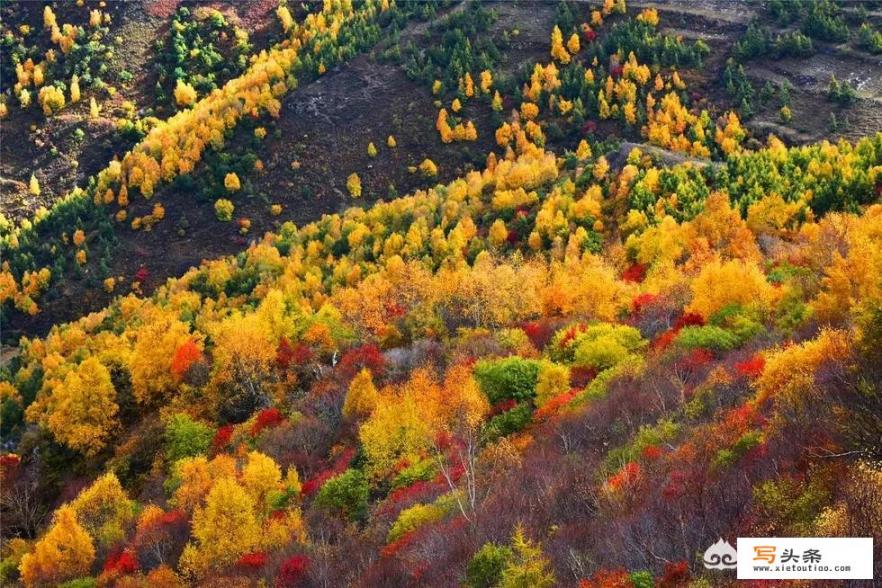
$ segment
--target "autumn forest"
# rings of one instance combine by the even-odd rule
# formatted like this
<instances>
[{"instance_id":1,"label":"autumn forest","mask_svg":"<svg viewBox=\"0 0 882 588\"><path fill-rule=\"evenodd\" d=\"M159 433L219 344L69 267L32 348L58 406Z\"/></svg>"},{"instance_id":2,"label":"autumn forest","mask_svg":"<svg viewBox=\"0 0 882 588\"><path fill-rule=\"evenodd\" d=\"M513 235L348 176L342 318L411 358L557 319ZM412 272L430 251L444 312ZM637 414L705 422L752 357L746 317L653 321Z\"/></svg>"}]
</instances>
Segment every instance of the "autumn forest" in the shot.
<instances>
[{"instance_id":1,"label":"autumn forest","mask_svg":"<svg viewBox=\"0 0 882 588\"><path fill-rule=\"evenodd\" d=\"M882 577L882 39L882 2L833 0L504 2L439 0L55 1L5 1L0 8L0 330L0 586L94 588L421 586L630 588L803 587L808 581L739 582L732 570L708 569L702 555L715 541L740 537L875 537L875 578ZM810 584L870 587L872 579Z\"/></svg>"}]
</instances>

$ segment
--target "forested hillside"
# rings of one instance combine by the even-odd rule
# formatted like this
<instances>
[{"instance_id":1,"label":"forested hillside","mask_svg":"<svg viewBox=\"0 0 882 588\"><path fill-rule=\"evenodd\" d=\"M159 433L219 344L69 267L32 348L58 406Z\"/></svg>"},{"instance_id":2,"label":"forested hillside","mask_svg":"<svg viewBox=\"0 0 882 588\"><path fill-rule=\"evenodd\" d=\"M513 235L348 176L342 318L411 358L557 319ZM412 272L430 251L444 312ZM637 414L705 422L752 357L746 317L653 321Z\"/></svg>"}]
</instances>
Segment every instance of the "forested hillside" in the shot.
<instances>
[{"instance_id":1,"label":"forested hillside","mask_svg":"<svg viewBox=\"0 0 882 588\"><path fill-rule=\"evenodd\" d=\"M339 0L300 4L264 0L245 2L12 2L4 4L0 98L2 141L0 443L1 584L29 586L407 586L657 588L739 586L732 571L707 569L702 555L715 541L740 537L875 537L875 577L882 575L882 80L880 4L810 1L750 3L734 13L726 2L490 2ZM821 585L872 586L859 580Z\"/></svg>"}]
</instances>

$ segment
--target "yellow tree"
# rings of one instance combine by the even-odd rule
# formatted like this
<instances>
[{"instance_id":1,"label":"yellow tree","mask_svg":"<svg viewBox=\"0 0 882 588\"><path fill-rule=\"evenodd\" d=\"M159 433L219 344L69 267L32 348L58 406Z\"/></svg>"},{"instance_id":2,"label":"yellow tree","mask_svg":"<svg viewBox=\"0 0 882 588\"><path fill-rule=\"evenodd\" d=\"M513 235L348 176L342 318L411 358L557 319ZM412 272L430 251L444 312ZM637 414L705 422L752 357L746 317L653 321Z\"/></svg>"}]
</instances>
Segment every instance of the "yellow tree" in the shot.
<instances>
[{"instance_id":1,"label":"yellow tree","mask_svg":"<svg viewBox=\"0 0 882 588\"><path fill-rule=\"evenodd\" d=\"M692 283L693 300L686 309L708 318L721 309L731 304L738 304L748 307L757 307L762 310L775 300L775 291L755 263L749 261L735 260L725 262L715 259L704 266Z\"/></svg>"},{"instance_id":2,"label":"yellow tree","mask_svg":"<svg viewBox=\"0 0 882 588\"><path fill-rule=\"evenodd\" d=\"M79 82L79 78L77 75L73 75L71 81L70 87L71 103L76 103L80 101L81 95L80 87Z\"/></svg>"},{"instance_id":3,"label":"yellow tree","mask_svg":"<svg viewBox=\"0 0 882 588\"><path fill-rule=\"evenodd\" d=\"M187 107L193 105L197 99L197 93L194 87L182 80L178 80L174 92L176 104L181 107Z\"/></svg>"},{"instance_id":4,"label":"yellow tree","mask_svg":"<svg viewBox=\"0 0 882 588\"><path fill-rule=\"evenodd\" d=\"M376 388L373 383L371 373L367 368L363 368L353 379L350 385L343 405L342 414L345 419L354 420L365 418L369 416L376 406L378 401L378 396Z\"/></svg>"},{"instance_id":5,"label":"yellow tree","mask_svg":"<svg viewBox=\"0 0 882 588\"><path fill-rule=\"evenodd\" d=\"M272 379L273 373L272 369L276 356L276 348L279 338L271 322L272 318L281 316L282 311L268 312L268 303L278 299L277 295L267 295L265 302L257 312L245 315L236 313L228 317L210 329L215 345L213 352L214 370L213 385L219 393L225 387L232 387L241 398L246 399L255 406L263 405L269 391L266 386Z\"/></svg>"},{"instance_id":6,"label":"yellow tree","mask_svg":"<svg viewBox=\"0 0 882 588\"><path fill-rule=\"evenodd\" d=\"M552 30L551 39L551 57L563 64L569 64L571 56L564 45L562 32L556 24Z\"/></svg>"},{"instance_id":7,"label":"yellow tree","mask_svg":"<svg viewBox=\"0 0 882 588\"><path fill-rule=\"evenodd\" d=\"M177 350L191 338L189 326L178 320L176 316L157 310L136 333L135 345L129 363L133 392L137 401L142 404L149 404L161 398L176 387L177 382L171 367Z\"/></svg>"},{"instance_id":8,"label":"yellow tree","mask_svg":"<svg viewBox=\"0 0 882 588\"><path fill-rule=\"evenodd\" d=\"M54 386L47 397L39 400L30 406L27 413L29 420L39 423L47 428L59 442L87 455L93 455L104 447L117 421L115 417L117 412L116 393L108 369L95 358L88 358L65 376L64 380Z\"/></svg>"},{"instance_id":9,"label":"yellow tree","mask_svg":"<svg viewBox=\"0 0 882 588\"><path fill-rule=\"evenodd\" d=\"M478 501L477 455L478 451L478 429L481 422L489 411L489 403L472 376L472 370L468 365L458 364L448 370L442 388L436 388L438 393L434 399L434 410L438 415L441 427L459 441L446 450L433 442L435 458L463 517L470 521ZM463 466L463 474L461 478L462 492L458 491L457 482L452 474L453 468Z\"/></svg>"},{"instance_id":10,"label":"yellow tree","mask_svg":"<svg viewBox=\"0 0 882 588\"><path fill-rule=\"evenodd\" d=\"M188 543L181 557L181 568L197 576L209 567L221 567L232 564L242 555L254 550L259 544L261 537L261 529L254 511L255 503L243 487L232 478L227 477L217 481L207 496L205 506L197 508L194 514L192 524L192 533L195 543Z\"/></svg>"},{"instance_id":11,"label":"yellow tree","mask_svg":"<svg viewBox=\"0 0 882 588\"><path fill-rule=\"evenodd\" d=\"M240 179L236 173L232 172L227 173L224 179L224 185L228 192L234 192L238 191L241 187Z\"/></svg>"},{"instance_id":12,"label":"yellow tree","mask_svg":"<svg viewBox=\"0 0 882 588\"><path fill-rule=\"evenodd\" d=\"M267 498L271 492L279 490L281 486L281 470L273 459L257 451L251 451L248 455L241 474L241 483L261 514L267 514L268 505Z\"/></svg>"},{"instance_id":13,"label":"yellow tree","mask_svg":"<svg viewBox=\"0 0 882 588\"><path fill-rule=\"evenodd\" d=\"M357 173L354 172L348 176L346 185L348 191L352 198L360 198L362 194L362 187L360 178Z\"/></svg>"},{"instance_id":14,"label":"yellow tree","mask_svg":"<svg viewBox=\"0 0 882 588\"><path fill-rule=\"evenodd\" d=\"M519 588L528 586L532 588L549 588L557 583L549 561L542 552L541 545L535 543L526 537L523 528L519 525L516 529L512 539L513 556L502 571L499 587L504 588Z\"/></svg>"},{"instance_id":15,"label":"yellow tree","mask_svg":"<svg viewBox=\"0 0 882 588\"><path fill-rule=\"evenodd\" d=\"M23 556L19 568L24 585L28 587L47 586L55 586L67 580L88 575L95 557L95 549L88 534L78 522L72 508L66 506L59 509L55 514L52 527L37 543L33 552Z\"/></svg>"},{"instance_id":16,"label":"yellow tree","mask_svg":"<svg viewBox=\"0 0 882 588\"><path fill-rule=\"evenodd\" d=\"M221 454L209 461L204 455L184 458L175 463L173 467L173 476L181 481L181 485L177 488L171 501L172 505L187 512L191 512L200 505L214 484L216 480L226 477L234 477L236 473L236 464L233 458L225 454Z\"/></svg>"},{"instance_id":17,"label":"yellow tree","mask_svg":"<svg viewBox=\"0 0 882 588\"><path fill-rule=\"evenodd\" d=\"M70 505L76 515L78 520L88 532L96 541L99 547L107 548L119 543L125 539L127 527L134 519L134 502L129 499L115 474L111 472L99 478L88 488L82 491Z\"/></svg>"},{"instance_id":18,"label":"yellow tree","mask_svg":"<svg viewBox=\"0 0 882 588\"><path fill-rule=\"evenodd\" d=\"M381 478L392 472L396 463L403 459L413 464L423 457L425 451L430 446L432 433L432 415L427 415L420 400L421 393L416 390L426 383L425 377L418 386L411 382L401 390L386 389L380 395L375 409L359 430L359 436L369 463L369 469L372 475Z\"/></svg>"}]
</instances>

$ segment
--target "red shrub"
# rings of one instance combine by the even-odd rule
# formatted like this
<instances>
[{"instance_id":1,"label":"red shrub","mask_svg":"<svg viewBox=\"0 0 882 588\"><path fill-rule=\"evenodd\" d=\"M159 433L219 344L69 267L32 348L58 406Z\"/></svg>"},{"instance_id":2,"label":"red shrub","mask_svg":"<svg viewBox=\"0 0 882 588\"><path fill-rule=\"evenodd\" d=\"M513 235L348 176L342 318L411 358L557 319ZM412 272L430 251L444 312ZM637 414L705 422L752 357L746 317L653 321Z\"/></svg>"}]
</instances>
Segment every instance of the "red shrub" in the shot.
<instances>
[{"instance_id":1,"label":"red shrub","mask_svg":"<svg viewBox=\"0 0 882 588\"><path fill-rule=\"evenodd\" d=\"M308 579L308 572L310 564L309 558L304 555L294 555L285 560L280 567L275 583L275 588L286 588L304 585Z\"/></svg>"},{"instance_id":2,"label":"red shrub","mask_svg":"<svg viewBox=\"0 0 882 588\"><path fill-rule=\"evenodd\" d=\"M615 80L621 77L623 73L623 66L620 64L616 64L610 68L610 74Z\"/></svg>"},{"instance_id":3,"label":"red shrub","mask_svg":"<svg viewBox=\"0 0 882 588\"><path fill-rule=\"evenodd\" d=\"M212 446L215 451L219 451L225 448L230 443L234 428L233 425L224 425L218 429L212 441Z\"/></svg>"},{"instance_id":4,"label":"red shrub","mask_svg":"<svg viewBox=\"0 0 882 588\"><path fill-rule=\"evenodd\" d=\"M535 411L534 416L535 420L544 420L556 413L573 399L579 391L578 389L573 389L559 394L550 399L541 407Z\"/></svg>"},{"instance_id":5,"label":"red shrub","mask_svg":"<svg viewBox=\"0 0 882 588\"><path fill-rule=\"evenodd\" d=\"M239 567L249 570L255 570L263 567L267 561L267 557L266 553L257 551L259 552L254 552L245 554L240 557L237 563Z\"/></svg>"},{"instance_id":6,"label":"red shrub","mask_svg":"<svg viewBox=\"0 0 882 588\"><path fill-rule=\"evenodd\" d=\"M7 482L18 473L18 470L21 460L18 455L11 453L0 455L0 479Z\"/></svg>"},{"instance_id":7,"label":"red shrub","mask_svg":"<svg viewBox=\"0 0 882 588\"><path fill-rule=\"evenodd\" d=\"M724 417L724 429L739 435L752 426L759 425L765 420L757 411L756 405L747 402L739 406L732 409L727 412Z\"/></svg>"},{"instance_id":8,"label":"red shrub","mask_svg":"<svg viewBox=\"0 0 882 588\"><path fill-rule=\"evenodd\" d=\"M356 452L354 448L345 448L336 459L332 467L319 473L305 482L302 487L302 494L308 496L318 491L324 484L329 479L344 472L347 468L355 456Z\"/></svg>"},{"instance_id":9,"label":"red shrub","mask_svg":"<svg viewBox=\"0 0 882 588\"><path fill-rule=\"evenodd\" d=\"M585 331L587 327L583 324L578 324L568 329L560 340L558 345L560 349L564 349L569 343L575 339L577 335Z\"/></svg>"},{"instance_id":10,"label":"red shrub","mask_svg":"<svg viewBox=\"0 0 882 588\"><path fill-rule=\"evenodd\" d=\"M645 264L635 263L627 268L622 275L622 279L627 282L638 283L642 282L645 278L647 267Z\"/></svg>"},{"instance_id":11,"label":"red shrub","mask_svg":"<svg viewBox=\"0 0 882 588\"><path fill-rule=\"evenodd\" d=\"M336 475L332 470L326 470L322 472L304 482L302 486L302 492L305 496L309 496L317 492L321 489L325 482Z\"/></svg>"},{"instance_id":12,"label":"red shrub","mask_svg":"<svg viewBox=\"0 0 882 588\"><path fill-rule=\"evenodd\" d=\"M122 575L134 573L138 570L139 566L138 562L134 555L128 551L120 551L109 554L103 568L104 573L109 573Z\"/></svg>"},{"instance_id":13,"label":"red shrub","mask_svg":"<svg viewBox=\"0 0 882 588\"><path fill-rule=\"evenodd\" d=\"M652 348L658 351L662 351L668 347L673 341L676 337L679 331L671 329L660 334L652 343Z\"/></svg>"},{"instance_id":14,"label":"red shrub","mask_svg":"<svg viewBox=\"0 0 882 588\"><path fill-rule=\"evenodd\" d=\"M202 360L202 353L192 338L186 341L178 347L173 356L170 368L172 374L176 380L180 380L186 373L194 363Z\"/></svg>"},{"instance_id":15,"label":"red shrub","mask_svg":"<svg viewBox=\"0 0 882 588\"><path fill-rule=\"evenodd\" d=\"M277 347L276 356L276 362L279 368L283 369L287 369L293 359L293 349L288 339L284 336L282 336Z\"/></svg>"},{"instance_id":16,"label":"red shrub","mask_svg":"<svg viewBox=\"0 0 882 588\"><path fill-rule=\"evenodd\" d=\"M678 562L669 562L665 563L664 568L663 575L657 584L658 588L678 588L684 586L689 582L690 574L687 561L680 561Z\"/></svg>"},{"instance_id":17,"label":"red shrub","mask_svg":"<svg viewBox=\"0 0 882 588\"><path fill-rule=\"evenodd\" d=\"M491 417L508 411L512 409L517 405L517 401L514 399L505 399L492 405L489 416Z\"/></svg>"},{"instance_id":18,"label":"red shrub","mask_svg":"<svg viewBox=\"0 0 882 588\"><path fill-rule=\"evenodd\" d=\"M640 464L632 461L626 464L615 474L609 478L607 482L610 487L616 490L635 485L639 480L641 472Z\"/></svg>"},{"instance_id":19,"label":"red shrub","mask_svg":"<svg viewBox=\"0 0 882 588\"><path fill-rule=\"evenodd\" d=\"M374 344L367 344L365 345L353 348L347 351L340 360L339 367L343 374L348 377L352 377L363 368L369 368L374 376L381 376L385 365L385 361L378 346Z\"/></svg>"},{"instance_id":20,"label":"red shrub","mask_svg":"<svg viewBox=\"0 0 882 588\"><path fill-rule=\"evenodd\" d=\"M554 329L552 325L544 321L534 321L524 323L520 326L532 343L537 349L541 350L547 345L554 333Z\"/></svg>"},{"instance_id":21,"label":"red shrub","mask_svg":"<svg viewBox=\"0 0 882 588\"><path fill-rule=\"evenodd\" d=\"M678 499L686 494L686 489L687 475L684 471L676 470L670 473L666 482L662 489L662 495L666 500L671 501Z\"/></svg>"},{"instance_id":22,"label":"red shrub","mask_svg":"<svg viewBox=\"0 0 882 588\"><path fill-rule=\"evenodd\" d=\"M414 531L410 531L391 543L390 543L383 547L380 553L381 557L386 558L393 557L411 542L414 536Z\"/></svg>"},{"instance_id":23,"label":"red shrub","mask_svg":"<svg viewBox=\"0 0 882 588\"><path fill-rule=\"evenodd\" d=\"M597 371L595 368L582 366L572 366L570 373L570 386L574 388L581 389L585 388L597 375Z\"/></svg>"},{"instance_id":24,"label":"red shrub","mask_svg":"<svg viewBox=\"0 0 882 588\"><path fill-rule=\"evenodd\" d=\"M279 368L284 370L289 368L292 364L296 365L300 365L308 363L313 359L314 355L312 351L308 346L301 342L292 345L288 339L283 336L280 340L277 348L276 357L276 362Z\"/></svg>"},{"instance_id":25,"label":"red shrub","mask_svg":"<svg viewBox=\"0 0 882 588\"><path fill-rule=\"evenodd\" d=\"M292 362L297 365L300 365L308 363L314 359L314 353L306 344L299 342L293 346L292 355Z\"/></svg>"},{"instance_id":26,"label":"red shrub","mask_svg":"<svg viewBox=\"0 0 882 588\"><path fill-rule=\"evenodd\" d=\"M704 319L701 315L694 313L686 313L677 319L673 327L674 330L678 331L683 328L689 326L703 326L705 323Z\"/></svg>"},{"instance_id":27,"label":"red shrub","mask_svg":"<svg viewBox=\"0 0 882 588\"><path fill-rule=\"evenodd\" d=\"M762 374L765 364L764 358L760 355L755 355L744 361L735 364L736 371L739 375L750 378L754 378L758 377Z\"/></svg>"},{"instance_id":28,"label":"red shrub","mask_svg":"<svg viewBox=\"0 0 882 588\"><path fill-rule=\"evenodd\" d=\"M163 514L159 521L160 525L169 526L179 524L185 522L187 518L187 516L183 511L179 510L172 510Z\"/></svg>"},{"instance_id":29,"label":"red shrub","mask_svg":"<svg viewBox=\"0 0 882 588\"><path fill-rule=\"evenodd\" d=\"M437 484L433 481L427 481L419 480L409 486L396 489L389 494L384 505L381 509L382 514L387 514L398 505L404 502L424 497L434 492L437 488Z\"/></svg>"},{"instance_id":30,"label":"red shrub","mask_svg":"<svg viewBox=\"0 0 882 588\"><path fill-rule=\"evenodd\" d=\"M633 314L640 314L642 310L646 307L650 305L657 299L656 295L648 293L644 293L634 297L632 300L632 310Z\"/></svg>"},{"instance_id":31,"label":"red shrub","mask_svg":"<svg viewBox=\"0 0 882 588\"><path fill-rule=\"evenodd\" d=\"M697 370L706 366L713 360L713 354L708 350L701 348L697 348L691 350L682 357L680 359L678 363L682 369Z\"/></svg>"},{"instance_id":32,"label":"red shrub","mask_svg":"<svg viewBox=\"0 0 882 588\"><path fill-rule=\"evenodd\" d=\"M275 427L285 421L284 417L278 409L274 407L270 407L259 412L253 425L250 432L252 436L256 436L265 429Z\"/></svg>"},{"instance_id":33,"label":"red shrub","mask_svg":"<svg viewBox=\"0 0 882 588\"><path fill-rule=\"evenodd\" d=\"M449 448L454 444L454 438L449 432L441 430L435 437L435 445L440 449L445 451Z\"/></svg>"},{"instance_id":34,"label":"red shrub","mask_svg":"<svg viewBox=\"0 0 882 588\"><path fill-rule=\"evenodd\" d=\"M579 582L579 588L633 588L634 584L628 571L623 569L615 570L600 570L593 575L591 579L584 579Z\"/></svg>"},{"instance_id":35,"label":"red shrub","mask_svg":"<svg viewBox=\"0 0 882 588\"><path fill-rule=\"evenodd\" d=\"M662 448L656 445L649 445L642 450L641 454L643 458L649 461L654 461L658 459L662 456L663 452Z\"/></svg>"},{"instance_id":36,"label":"red shrub","mask_svg":"<svg viewBox=\"0 0 882 588\"><path fill-rule=\"evenodd\" d=\"M465 472L465 466L462 462L458 462L448 469L448 475L453 483L457 482ZM439 472L432 481L436 484L442 484L447 482L443 472Z\"/></svg>"},{"instance_id":37,"label":"red shrub","mask_svg":"<svg viewBox=\"0 0 882 588\"><path fill-rule=\"evenodd\" d=\"M134 275L135 280L142 283L146 281L149 277L150 273L146 266L141 265Z\"/></svg>"},{"instance_id":38,"label":"red shrub","mask_svg":"<svg viewBox=\"0 0 882 588\"><path fill-rule=\"evenodd\" d=\"M582 134L591 134L597 132L597 125L596 121L590 120L584 123L582 127Z\"/></svg>"},{"instance_id":39,"label":"red shrub","mask_svg":"<svg viewBox=\"0 0 882 588\"><path fill-rule=\"evenodd\" d=\"M587 30L583 31L583 36L587 42L592 42L597 38L597 34L596 31L588 29L590 30Z\"/></svg>"},{"instance_id":40,"label":"red shrub","mask_svg":"<svg viewBox=\"0 0 882 588\"><path fill-rule=\"evenodd\" d=\"M388 317L392 319L401 317L405 315L407 311L405 307L397 303L393 302L387 302L384 306L385 311Z\"/></svg>"}]
</instances>

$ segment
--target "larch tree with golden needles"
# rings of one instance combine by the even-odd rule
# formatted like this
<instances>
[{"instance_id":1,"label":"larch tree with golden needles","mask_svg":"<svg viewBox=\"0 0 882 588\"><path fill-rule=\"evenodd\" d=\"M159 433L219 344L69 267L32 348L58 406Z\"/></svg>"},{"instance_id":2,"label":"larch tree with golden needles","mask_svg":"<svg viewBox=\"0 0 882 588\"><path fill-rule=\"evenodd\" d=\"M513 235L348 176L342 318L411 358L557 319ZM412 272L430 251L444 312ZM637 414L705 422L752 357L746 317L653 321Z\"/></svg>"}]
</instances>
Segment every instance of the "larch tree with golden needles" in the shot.
<instances>
[{"instance_id":1,"label":"larch tree with golden needles","mask_svg":"<svg viewBox=\"0 0 882 588\"><path fill-rule=\"evenodd\" d=\"M79 521L100 548L109 548L124 541L130 523L134 522L135 510L135 502L129 499L115 474L111 472L99 478L90 486L79 494L70 504Z\"/></svg>"},{"instance_id":2,"label":"larch tree with golden needles","mask_svg":"<svg viewBox=\"0 0 882 588\"><path fill-rule=\"evenodd\" d=\"M103 449L117 423L116 415L118 410L116 391L112 383L109 370L96 358L88 358L75 368L68 372L64 379L53 386L48 396L41 398L27 409L28 418L46 427L59 442L86 455L93 455Z\"/></svg>"},{"instance_id":3,"label":"larch tree with golden needles","mask_svg":"<svg viewBox=\"0 0 882 588\"><path fill-rule=\"evenodd\" d=\"M367 368L363 368L353 379L349 386L342 410L343 417L352 420L367 418L377 405L378 399L377 391L372 378L371 373Z\"/></svg>"},{"instance_id":4,"label":"larch tree with golden needles","mask_svg":"<svg viewBox=\"0 0 882 588\"><path fill-rule=\"evenodd\" d=\"M78 523L73 509L69 507L62 507L55 513L53 524L47 533L36 543L34 551L23 556L19 567L23 583L28 587L56 586L67 580L88 575L96 555L92 540L83 527Z\"/></svg>"},{"instance_id":5,"label":"larch tree with golden needles","mask_svg":"<svg viewBox=\"0 0 882 588\"><path fill-rule=\"evenodd\" d=\"M204 507L198 507L193 515L192 528L192 535L195 541L187 544L181 557L181 566L184 570L197 577L211 567L218 567L233 564L242 555L252 551L259 545L261 537L261 529L255 514L255 501L242 486L232 478L222 478L216 482L206 498Z\"/></svg>"},{"instance_id":6,"label":"larch tree with golden needles","mask_svg":"<svg viewBox=\"0 0 882 588\"><path fill-rule=\"evenodd\" d=\"M135 343L129 364L133 391L136 400L144 406L160 399L177 385L179 375L172 371L172 364L180 347L191 338L189 326L169 314L157 312L149 322L136 331Z\"/></svg>"}]
</instances>

